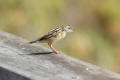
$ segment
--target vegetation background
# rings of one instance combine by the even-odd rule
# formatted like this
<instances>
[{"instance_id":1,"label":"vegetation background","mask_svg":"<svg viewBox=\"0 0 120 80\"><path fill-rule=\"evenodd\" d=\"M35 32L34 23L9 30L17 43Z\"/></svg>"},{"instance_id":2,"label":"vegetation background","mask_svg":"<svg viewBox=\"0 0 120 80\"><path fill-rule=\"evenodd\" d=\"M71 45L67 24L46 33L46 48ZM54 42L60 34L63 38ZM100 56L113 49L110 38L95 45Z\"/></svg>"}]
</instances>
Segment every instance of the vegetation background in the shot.
<instances>
[{"instance_id":1,"label":"vegetation background","mask_svg":"<svg viewBox=\"0 0 120 80\"><path fill-rule=\"evenodd\" d=\"M120 19L120 0L0 0L0 29L9 32L27 39L28 40L34 40L38 38L54 27L59 26L63 24L68 24L72 25L74 29L74 33L73 33L68 36L64 40L60 41L56 44L54 45L56 46L58 50L62 50L65 53L72 56L85 61L111 70L119 73L120 71Z\"/></svg>"}]
</instances>

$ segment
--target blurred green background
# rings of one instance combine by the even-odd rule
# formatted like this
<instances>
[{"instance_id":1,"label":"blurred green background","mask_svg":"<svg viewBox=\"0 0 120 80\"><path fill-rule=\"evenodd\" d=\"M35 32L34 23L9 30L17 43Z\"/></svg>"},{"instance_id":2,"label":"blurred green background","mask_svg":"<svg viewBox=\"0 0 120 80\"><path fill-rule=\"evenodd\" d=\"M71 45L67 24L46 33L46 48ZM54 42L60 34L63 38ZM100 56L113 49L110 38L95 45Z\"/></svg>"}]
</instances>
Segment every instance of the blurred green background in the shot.
<instances>
[{"instance_id":1,"label":"blurred green background","mask_svg":"<svg viewBox=\"0 0 120 80\"><path fill-rule=\"evenodd\" d=\"M120 42L120 0L0 0L0 29L14 34L22 37L30 41L38 38L54 27L59 26L65 24L70 24L74 29L74 33L69 34L65 39L58 42L54 46L59 50L67 54L82 60L111 70L119 73L120 71Z\"/></svg>"}]
</instances>

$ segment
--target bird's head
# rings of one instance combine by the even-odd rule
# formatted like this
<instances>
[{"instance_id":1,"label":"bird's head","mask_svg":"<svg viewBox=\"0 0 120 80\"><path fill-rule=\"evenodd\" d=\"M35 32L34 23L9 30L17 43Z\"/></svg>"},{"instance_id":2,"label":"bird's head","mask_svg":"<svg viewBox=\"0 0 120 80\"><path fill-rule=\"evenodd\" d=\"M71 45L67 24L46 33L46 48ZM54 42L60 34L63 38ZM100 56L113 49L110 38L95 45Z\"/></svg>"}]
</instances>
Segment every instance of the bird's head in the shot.
<instances>
[{"instance_id":1,"label":"bird's head","mask_svg":"<svg viewBox=\"0 0 120 80\"><path fill-rule=\"evenodd\" d=\"M64 30L67 32L73 32L73 28L69 25L65 26L64 25Z\"/></svg>"}]
</instances>

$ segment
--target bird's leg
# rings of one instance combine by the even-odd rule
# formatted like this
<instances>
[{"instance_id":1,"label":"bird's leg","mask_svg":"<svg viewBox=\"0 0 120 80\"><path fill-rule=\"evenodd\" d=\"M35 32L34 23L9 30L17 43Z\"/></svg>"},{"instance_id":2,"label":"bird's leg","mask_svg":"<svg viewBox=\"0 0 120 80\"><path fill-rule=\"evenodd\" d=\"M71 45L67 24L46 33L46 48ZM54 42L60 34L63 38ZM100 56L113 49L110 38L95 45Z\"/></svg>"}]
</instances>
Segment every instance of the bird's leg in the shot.
<instances>
[{"instance_id":1,"label":"bird's leg","mask_svg":"<svg viewBox=\"0 0 120 80\"><path fill-rule=\"evenodd\" d=\"M48 46L52 49L54 53L59 54L60 52L55 49L52 45L52 43L48 43Z\"/></svg>"}]
</instances>

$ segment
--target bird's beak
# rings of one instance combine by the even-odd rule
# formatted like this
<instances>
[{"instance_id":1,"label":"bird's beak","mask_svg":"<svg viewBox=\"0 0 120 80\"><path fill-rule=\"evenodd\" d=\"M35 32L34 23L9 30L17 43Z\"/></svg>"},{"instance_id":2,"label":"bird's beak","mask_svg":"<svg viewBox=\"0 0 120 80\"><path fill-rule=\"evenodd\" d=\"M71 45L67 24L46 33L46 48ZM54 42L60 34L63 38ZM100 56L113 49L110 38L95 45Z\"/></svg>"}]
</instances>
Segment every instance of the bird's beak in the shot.
<instances>
[{"instance_id":1,"label":"bird's beak","mask_svg":"<svg viewBox=\"0 0 120 80\"><path fill-rule=\"evenodd\" d=\"M70 32L74 32L72 29Z\"/></svg>"}]
</instances>

